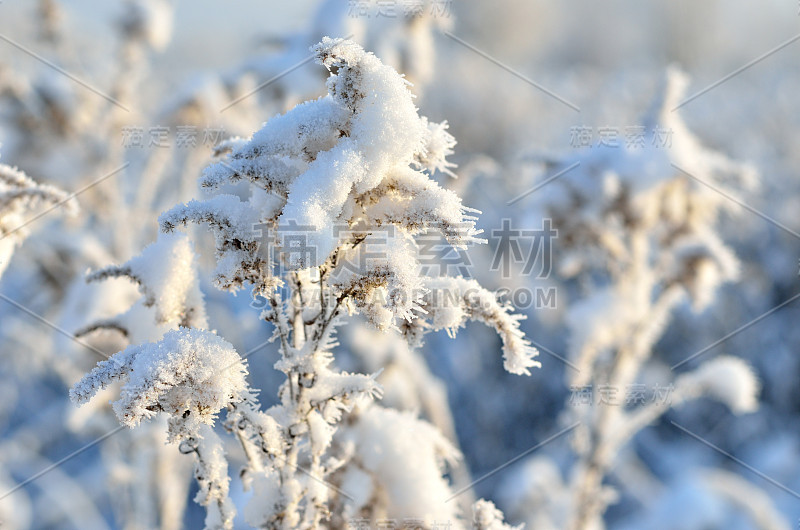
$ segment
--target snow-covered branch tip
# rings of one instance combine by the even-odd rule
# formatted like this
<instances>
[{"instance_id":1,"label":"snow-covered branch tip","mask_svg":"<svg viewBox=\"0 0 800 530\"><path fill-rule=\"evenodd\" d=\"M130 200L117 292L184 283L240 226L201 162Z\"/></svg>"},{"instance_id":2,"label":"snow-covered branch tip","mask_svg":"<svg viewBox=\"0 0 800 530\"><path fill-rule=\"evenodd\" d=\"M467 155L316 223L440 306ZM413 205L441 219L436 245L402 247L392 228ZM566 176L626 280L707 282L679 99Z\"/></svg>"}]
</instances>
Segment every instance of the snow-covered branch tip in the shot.
<instances>
[{"instance_id":1,"label":"snow-covered branch tip","mask_svg":"<svg viewBox=\"0 0 800 530\"><path fill-rule=\"evenodd\" d=\"M40 205L64 203L65 210L72 212L76 211L76 204L69 194L51 185L37 183L23 172L16 168L0 163L0 211L7 215L9 210L16 207L22 207L33 208Z\"/></svg>"},{"instance_id":2,"label":"snow-covered branch tip","mask_svg":"<svg viewBox=\"0 0 800 530\"><path fill-rule=\"evenodd\" d=\"M140 345L132 345L99 364L71 389L70 397L77 404L85 403L100 390L117 380L124 381L119 400L112 405L121 424L132 427L162 411L169 414L170 438L176 440L197 436L199 426L203 424L212 425L218 413L230 403L240 401L248 396L246 363L230 344L210 331L182 328L167 332L159 342Z\"/></svg>"},{"instance_id":3,"label":"snow-covered branch tip","mask_svg":"<svg viewBox=\"0 0 800 530\"><path fill-rule=\"evenodd\" d=\"M529 368L540 367L540 363L534 360L539 351L530 344L519 327L520 320L525 319L524 315L513 314L511 305L500 303L494 293L480 286L479 282L470 279L445 277L426 280L427 292L420 303L424 314L400 326L403 332L413 345L420 345L425 334L430 331L446 330L451 337L468 321L479 321L496 330L501 338L503 345L504 368L511 373L521 375L530 375Z\"/></svg>"}]
</instances>

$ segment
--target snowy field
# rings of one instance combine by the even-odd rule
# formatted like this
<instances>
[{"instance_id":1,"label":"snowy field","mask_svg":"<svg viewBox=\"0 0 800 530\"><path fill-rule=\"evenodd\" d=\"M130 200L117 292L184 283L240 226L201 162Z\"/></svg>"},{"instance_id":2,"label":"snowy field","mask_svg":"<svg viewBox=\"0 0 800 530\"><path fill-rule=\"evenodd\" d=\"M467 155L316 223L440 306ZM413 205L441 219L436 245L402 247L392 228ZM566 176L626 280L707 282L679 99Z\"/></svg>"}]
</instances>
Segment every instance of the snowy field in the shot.
<instances>
[{"instance_id":1,"label":"snowy field","mask_svg":"<svg viewBox=\"0 0 800 530\"><path fill-rule=\"evenodd\" d=\"M360 529L699 530L792 529L800 526L800 108L800 3L785 1L637 1L315 0L284 2L0 0L0 529Z\"/></svg>"}]
</instances>

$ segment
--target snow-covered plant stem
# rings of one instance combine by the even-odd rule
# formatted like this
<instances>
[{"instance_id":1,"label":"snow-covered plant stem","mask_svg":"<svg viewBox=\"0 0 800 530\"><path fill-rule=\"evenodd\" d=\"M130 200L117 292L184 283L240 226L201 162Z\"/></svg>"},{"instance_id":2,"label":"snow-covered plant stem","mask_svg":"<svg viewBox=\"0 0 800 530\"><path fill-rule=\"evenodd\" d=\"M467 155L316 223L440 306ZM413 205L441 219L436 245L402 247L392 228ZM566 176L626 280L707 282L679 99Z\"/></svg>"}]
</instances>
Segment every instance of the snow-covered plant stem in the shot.
<instances>
[{"instance_id":1,"label":"snow-covered plant stem","mask_svg":"<svg viewBox=\"0 0 800 530\"><path fill-rule=\"evenodd\" d=\"M682 299L683 287L678 284L662 286L654 285L652 274L646 274L649 248L644 233L632 234L631 265L623 269L631 272L618 282L625 283L626 293L659 293L642 301L644 306L640 308L642 318L629 326L607 365L597 366L592 380L599 384L606 384L613 389L623 389L630 388L644 363L652 355L652 348L670 314ZM603 480L613 464L613 459L634 434L647 424L639 425L637 429L625 429L628 436L619 436L620 427L628 424L628 415L623 407L600 403L589 415L584 417L584 423L578 427L581 439L577 442L579 459L574 472L573 484L576 488L576 496L573 528L577 530L592 528L590 523L602 514L613 497L601 487ZM658 407L663 412L662 402L653 402L649 407Z\"/></svg>"},{"instance_id":2,"label":"snow-covered plant stem","mask_svg":"<svg viewBox=\"0 0 800 530\"><path fill-rule=\"evenodd\" d=\"M128 312L102 324L142 339L100 364L72 389L73 400L84 403L113 380L125 383L114 409L121 423L132 427L162 411L168 415L169 439L196 457L197 501L207 507L207 528L232 528L235 507L228 496L227 462L213 426L220 410L227 410L224 426L241 443L247 462L241 474L245 486L255 491L243 514L250 525L261 528L296 529L346 526L349 518L419 517L427 528L436 520L448 520L457 529L467 518L445 500L452 494L442 473L459 455L435 428L411 415L370 404L383 394L374 374L354 374L334 369L335 327L358 311L378 330L400 334L418 346L427 332L446 329L452 334L468 320L478 320L496 329L503 341L504 367L513 374L528 374L537 353L520 331L519 317L473 280L425 277L420 273L415 236L436 229L456 248L480 242L473 214L456 195L429 178L434 171L451 172L446 158L455 143L445 127L418 115L405 79L352 41L326 38L313 48L319 63L331 71L327 96L303 104L269 121L249 139L230 139L218 149L227 156L204 170L200 183L211 197L176 206L160 216L160 239L124 266L105 268L89 276L93 280L125 275L137 283L144 298ZM208 224L215 238L217 267L212 278L219 289L236 291L250 285L255 300L265 301L261 318L272 325L280 357L273 367L286 376L277 393L280 402L263 412L246 380L247 364L229 343L208 329L189 243L174 230L191 222ZM478 510L486 528L505 528L500 513L483 505ZM153 319L147 334L137 333L143 314Z\"/></svg>"}]
</instances>

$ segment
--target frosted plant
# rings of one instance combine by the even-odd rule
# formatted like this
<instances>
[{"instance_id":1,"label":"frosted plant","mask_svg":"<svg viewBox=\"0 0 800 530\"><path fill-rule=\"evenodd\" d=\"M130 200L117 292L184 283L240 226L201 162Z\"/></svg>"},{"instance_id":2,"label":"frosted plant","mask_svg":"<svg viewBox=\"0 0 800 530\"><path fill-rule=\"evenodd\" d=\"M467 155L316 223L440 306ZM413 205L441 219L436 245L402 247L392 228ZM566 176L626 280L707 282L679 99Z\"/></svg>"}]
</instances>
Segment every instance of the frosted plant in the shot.
<instances>
[{"instance_id":1,"label":"frosted plant","mask_svg":"<svg viewBox=\"0 0 800 530\"><path fill-rule=\"evenodd\" d=\"M248 460L240 476L255 493L243 512L249 525L266 528L344 527L350 519L418 516L426 527L441 519L464 523L456 503L445 503L451 492L443 473L459 454L441 432L408 412L398 412L372 403L383 394L377 375L343 372L334 367L335 329L345 314L362 313L378 330L398 329L416 346L429 331L445 329L452 334L468 320L478 320L496 329L503 340L504 365L510 373L528 374L537 353L519 331L519 318L475 282L456 278L427 278L420 275L414 235L437 229L453 246L463 247L480 242L472 210L463 206L458 196L435 183L429 175L452 168L446 159L455 143L443 124L434 124L417 114L405 79L351 41L327 38L313 48L318 63L331 70L327 96L303 104L269 121L249 139L231 139L218 149L226 157L205 169L199 183L211 197L179 205L162 214L158 221L165 236L127 264L96 271L89 279L126 276L138 283L143 300L130 311L145 310L162 329L104 361L71 390L73 400L84 403L114 380L124 383L114 408L122 424L134 426L162 411L168 418L170 438L195 457L200 491L196 500L208 508L208 528L232 528L234 508L228 494L227 461L212 426L219 411L226 408L225 427L239 442ZM230 344L207 328L186 242L172 232L190 222L207 224L214 236L217 262L213 277L217 288L234 292L248 286L265 308L260 317L272 324L281 357L274 366L287 377L278 390L279 403L262 412L255 392L245 383L246 365ZM484 528L503 528L501 514L480 504L475 515ZM125 315L102 324L126 332L132 329ZM225 193L244 181L250 193Z\"/></svg>"},{"instance_id":2,"label":"frosted plant","mask_svg":"<svg viewBox=\"0 0 800 530\"><path fill-rule=\"evenodd\" d=\"M646 130L671 135L672 144L598 148L550 165L554 172L576 166L535 195L542 215L552 218L559 235L557 266L562 277L580 279L582 288L589 292L568 310L566 318L570 333L569 353L577 369L569 374L574 389L590 384L596 391L605 385L619 393L632 386L676 308L687 298L695 311L709 306L719 285L737 278L739 261L714 231L717 218L732 203L718 189L729 195L753 183L754 170L703 147L672 109L682 100L687 81L681 72L673 69L667 72L664 89L643 121ZM580 422L574 440L579 459L567 479L573 496L565 510L563 502L549 502L560 513L549 520L553 528L589 529L602 527L602 515L616 493L602 484L621 448L639 431L672 407L705 395L719 400L736 413L752 412L757 406L758 383L747 364L735 358L718 358L676 379L671 399L629 408L601 403L570 408L568 416ZM549 498L541 491L540 499Z\"/></svg>"},{"instance_id":3,"label":"frosted plant","mask_svg":"<svg viewBox=\"0 0 800 530\"><path fill-rule=\"evenodd\" d=\"M67 193L53 186L37 183L18 169L0 163L0 276L7 267L16 246L20 244L28 233L28 229L25 225L35 211L42 206L63 204L66 212L74 212L77 208L75 202Z\"/></svg>"}]
</instances>

